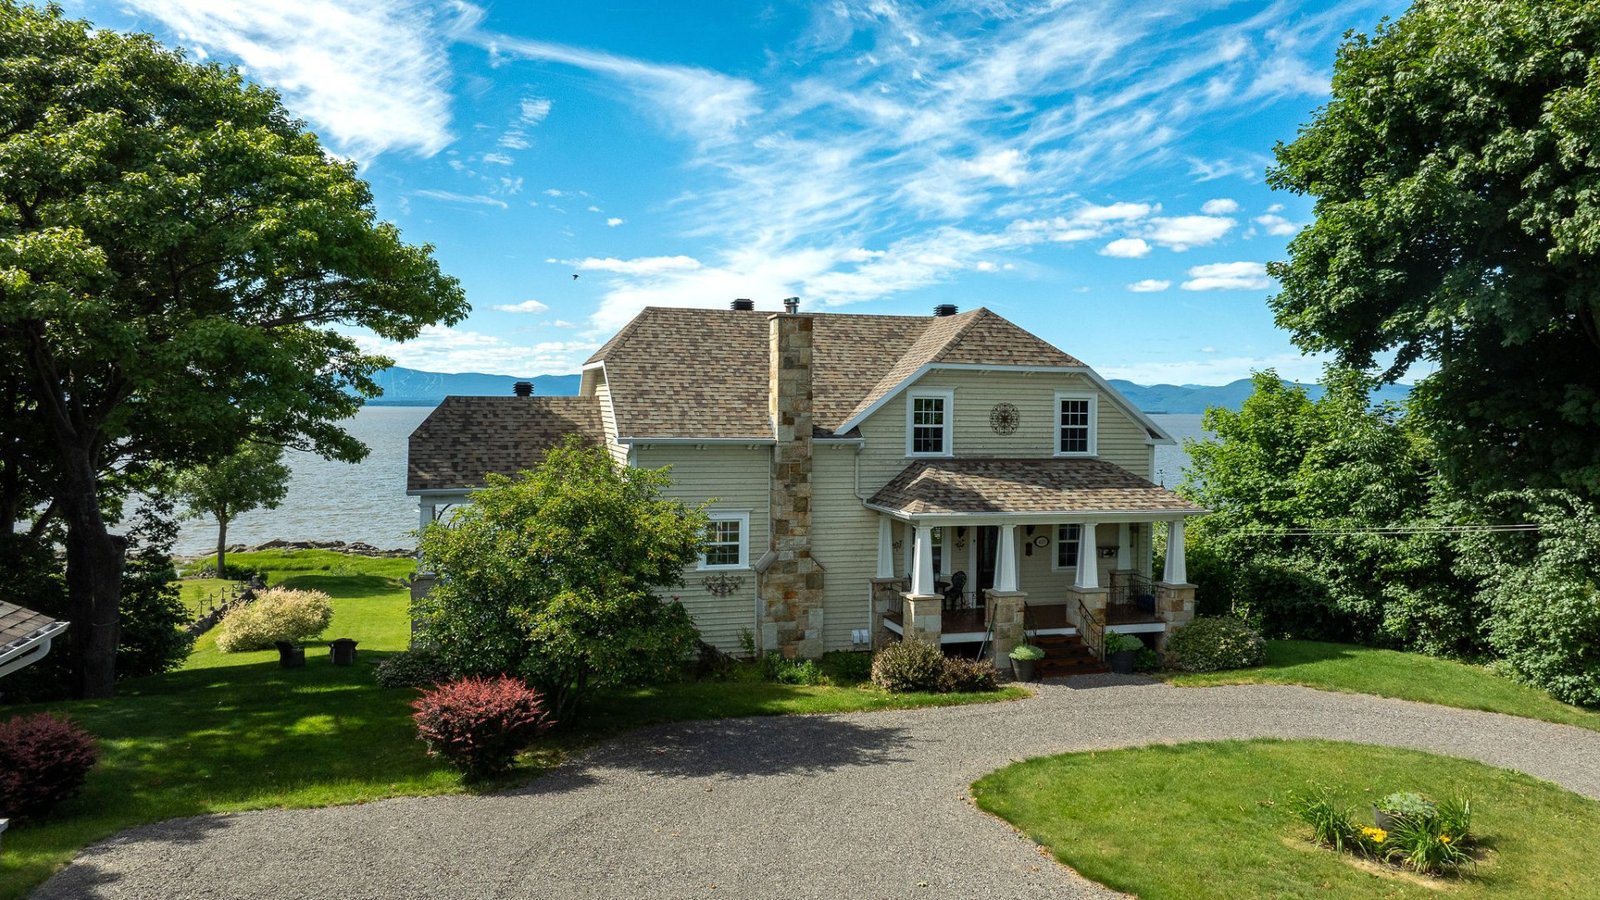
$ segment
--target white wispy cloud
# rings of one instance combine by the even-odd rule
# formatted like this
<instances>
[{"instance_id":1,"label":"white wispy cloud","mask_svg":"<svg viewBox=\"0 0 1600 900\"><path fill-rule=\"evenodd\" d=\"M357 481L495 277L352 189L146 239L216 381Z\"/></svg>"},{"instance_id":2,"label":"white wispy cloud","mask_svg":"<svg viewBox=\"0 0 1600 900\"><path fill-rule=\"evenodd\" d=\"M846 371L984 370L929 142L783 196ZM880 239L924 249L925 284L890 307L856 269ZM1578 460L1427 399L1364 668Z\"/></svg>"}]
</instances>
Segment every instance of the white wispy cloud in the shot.
<instances>
[{"instance_id":1,"label":"white wispy cloud","mask_svg":"<svg viewBox=\"0 0 1600 900\"><path fill-rule=\"evenodd\" d=\"M1168 280L1146 278L1127 285L1127 290L1137 293L1148 293L1165 291L1171 286L1172 282Z\"/></svg>"},{"instance_id":2,"label":"white wispy cloud","mask_svg":"<svg viewBox=\"0 0 1600 900\"><path fill-rule=\"evenodd\" d=\"M618 217L610 217L606 219L606 225L609 227L616 227L625 223L625 219Z\"/></svg>"},{"instance_id":3,"label":"white wispy cloud","mask_svg":"<svg viewBox=\"0 0 1600 900\"><path fill-rule=\"evenodd\" d=\"M504 201L488 195L470 195L431 189L420 189L411 192L409 196L432 199L444 202L463 204L492 206L502 209L508 208L508 204Z\"/></svg>"},{"instance_id":4,"label":"white wispy cloud","mask_svg":"<svg viewBox=\"0 0 1600 900\"><path fill-rule=\"evenodd\" d=\"M549 305L534 299L530 299L514 304L495 305L494 309L504 312L531 314L543 313L549 311Z\"/></svg>"},{"instance_id":5,"label":"white wispy cloud","mask_svg":"<svg viewBox=\"0 0 1600 900\"><path fill-rule=\"evenodd\" d=\"M553 107L552 101L542 97L530 97L520 100L520 123L531 126L540 124L548 117Z\"/></svg>"},{"instance_id":6,"label":"white wispy cloud","mask_svg":"<svg viewBox=\"0 0 1600 900\"><path fill-rule=\"evenodd\" d=\"M310 121L338 152L363 160L396 150L431 156L452 142L449 43L479 23L481 11L464 3L442 4L420 0L297 0L293 3L219 2L212 0L125 0L130 9L158 20L178 34L181 43L211 55L239 61L252 78L281 91L290 110Z\"/></svg>"},{"instance_id":7,"label":"white wispy cloud","mask_svg":"<svg viewBox=\"0 0 1600 900\"><path fill-rule=\"evenodd\" d=\"M1201 265L1188 269L1189 279L1182 283L1182 289L1190 291L1227 290L1263 290L1271 288L1275 281L1267 274L1264 262L1236 262Z\"/></svg>"},{"instance_id":8,"label":"white wispy cloud","mask_svg":"<svg viewBox=\"0 0 1600 900\"><path fill-rule=\"evenodd\" d=\"M1293 235L1299 230L1298 226L1279 215L1272 213L1254 217L1253 221L1269 234L1275 236L1286 236Z\"/></svg>"},{"instance_id":9,"label":"white wispy cloud","mask_svg":"<svg viewBox=\"0 0 1600 900\"><path fill-rule=\"evenodd\" d=\"M1238 212L1240 206L1236 201L1230 198L1216 198L1206 201L1201 208L1202 212L1208 215L1228 215Z\"/></svg>"},{"instance_id":10,"label":"white wispy cloud","mask_svg":"<svg viewBox=\"0 0 1600 900\"><path fill-rule=\"evenodd\" d=\"M1204 246L1215 242L1227 234L1236 224L1235 220L1226 217L1203 215L1191 215L1174 217L1158 217L1150 219L1147 235L1155 243L1180 252L1196 246Z\"/></svg>"},{"instance_id":11,"label":"white wispy cloud","mask_svg":"<svg viewBox=\"0 0 1600 900\"><path fill-rule=\"evenodd\" d=\"M1146 256L1151 252L1151 246L1141 238L1122 238L1110 242L1099 251L1101 255L1120 258L1138 258Z\"/></svg>"},{"instance_id":12,"label":"white wispy cloud","mask_svg":"<svg viewBox=\"0 0 1600 900\"><path fill-rule=\"evenodd\" d=\"M570 373L577 370L598 345L593 341L543 341L530 344L515 343L502 337L468 329L427 326L417 338L403 343L390 342L365 333L357 333L352 335L364 351L388 356L400 365L429 371L472 372L521 376Z\"/></svg>"},{"instance_id":13,"label":"white wispy cloud","mask_svg":"<svg viewBox=\"0 0 1600 900\"><path fill-rule=\"evenodd\" d=\"M680 255L635 258L631 259L605 258L587 258L569 262L581 270L592 271L601 271L629 275L647 276L660 274L666 272L699 270L703 267L700 261L691 257Z\"/></svg>"},{"instance_id":14,"label":"white wispy cloud","mask_svg":"<svg viewBox=\"0 0 1600 900\"><path fill-rule=\"evenodd\" d=\"M509 165L513 163L513 158L507 154L490 152L483 154L480 158L482 162L489 164L500 165Z\"/></svg>"}]
</instances>

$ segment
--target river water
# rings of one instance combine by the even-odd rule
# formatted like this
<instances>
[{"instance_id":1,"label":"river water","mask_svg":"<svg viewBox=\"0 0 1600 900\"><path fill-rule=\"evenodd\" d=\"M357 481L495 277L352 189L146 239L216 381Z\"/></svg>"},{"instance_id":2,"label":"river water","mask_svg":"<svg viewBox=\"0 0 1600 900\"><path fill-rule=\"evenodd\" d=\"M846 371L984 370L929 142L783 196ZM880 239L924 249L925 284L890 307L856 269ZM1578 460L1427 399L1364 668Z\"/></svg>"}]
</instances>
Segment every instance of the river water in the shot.
<instances>
[{"instance_id":1,"label":"river water","mask_svg":"<svg viewBox=\"0 0 1600 900\"><path fill-rule=\"evenodd\" d=\"M428 407L371 406L363 408L347 425L347 430L370 448L370 455L360 464L335 463L309 453L290 452L288 458L293 474L287 497L277 510L257 510L241 515L229 528L229 544L257 544L272 540L364 542L384 549L413 547L418 523L416 500L405 494L407 438L432 410ZM1180 440L1179 446L1156 448L1157 479L1172 487L1180 483L1187 456L1180 445L1184 438L1201 437L1200 415L1153 415L1154 419ZM199 555L215 549L215 524L208 519L184 521L175 550L182 555Z\"/></svg>"}]
</instances>

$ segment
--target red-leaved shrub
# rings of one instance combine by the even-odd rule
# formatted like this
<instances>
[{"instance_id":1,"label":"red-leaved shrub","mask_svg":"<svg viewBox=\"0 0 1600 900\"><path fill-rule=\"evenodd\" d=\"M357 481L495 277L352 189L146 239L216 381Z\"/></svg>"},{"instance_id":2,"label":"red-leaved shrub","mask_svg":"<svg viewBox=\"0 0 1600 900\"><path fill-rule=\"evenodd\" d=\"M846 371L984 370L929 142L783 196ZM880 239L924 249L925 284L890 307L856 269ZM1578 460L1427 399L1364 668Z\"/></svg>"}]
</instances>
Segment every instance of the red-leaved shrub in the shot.
<instances>
[{"instance_id":1,"label":"red-leaved shrub","mask_svg":"<svg viewBox=\"0 0 1600 900\"><path fill-rule=\"evenodd\" d=\"M551 724L546 712L543 695L516 678L500 676L492 678L465 678L445 683L426 691L413 704L419 736L428 746L430 754L444 757L472 778L491 775L509 768L517 753L533 742Z\"/></svg>"},{"instance_id":2,"label":"red-leaved shrub","mask_svg":"<svg viewBox=\"0 0 1600 900\"><path fill-rule=\"evenodd\" d=\"M59 802L75 794L99 757L92 736L74 723L51 714L40 713L15 717L0 723L0 818L26 818L42 816Z\"/></svg>"}]
</instances>

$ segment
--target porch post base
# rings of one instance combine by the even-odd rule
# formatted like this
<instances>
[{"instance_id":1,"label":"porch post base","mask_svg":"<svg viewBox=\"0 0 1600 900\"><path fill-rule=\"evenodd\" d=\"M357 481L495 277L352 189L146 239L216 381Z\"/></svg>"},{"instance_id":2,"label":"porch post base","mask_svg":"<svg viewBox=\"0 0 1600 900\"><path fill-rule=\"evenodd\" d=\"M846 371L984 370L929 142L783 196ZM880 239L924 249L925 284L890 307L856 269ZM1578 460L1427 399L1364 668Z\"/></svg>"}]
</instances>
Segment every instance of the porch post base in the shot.
<instances>
[{"instance_id":1,"label":"porch post base","mask_svg":"<svg viewBox=\"0 0 1600 900\"><path fill-rule=\"evenodd\" d=\"M903 596L909 589L908 579L902 578L890 577L870 579L872 601L871 647L875 651L900 638L885 626L885 617L891 613L898 613L902 611Z\"/></svg>"},{"instance_id":2,"label":"porch post base","mask_svg":"<svg viewBox=\"0 0 1600 900\"><path fill-rule=\"evenodd\" d=\"M1024 626L1024 610L1027 593L1019 591L1003 591L991 589L986 592L988 625L992 628L993 659L997 667L1004 671L1009 667L1009 655L1012 649L1026 641Z\"/></svg>"},{"instance_id":3,"label":"porch post base","mask_svg":"<svg viewBox=\"0 0 1600 900\"><path fill-rule=\"evenodd\" d=\"M912 593L902 594L903 608L904 639L922 641L937 646L941 646L943 595L927 595Z\"/></svg>"},{"instance_id":4,"label":"porch post base","mask_svg":"<svg viewBox=\"0 0 1600 900\"><path fill-rule=\"evenodd\" d=\"M1065 591L1069 619L1075 621L1080 637L1086 637L1089 623L1082 621L1079 612L1079 602L1086 609L1095 622L1104 625L1106 618L1106 613L1109 591L1104 588L1083 588L1072 586Z\"/></svg>"},{"instance_id":5,"label":"porch post base","mask_svg":"<svg viewBox=\"0 0 1600 900\"><path fill-rule=\"evenodd\" d=\"M1174 631L1190 623L1195 618L1195 603L1196 585L1187 583L1159 582L1156 586L1157 610L1168 628L1159 637L1159 650L1164 651L1167 637Z\"/></svg>"}]
</instances>

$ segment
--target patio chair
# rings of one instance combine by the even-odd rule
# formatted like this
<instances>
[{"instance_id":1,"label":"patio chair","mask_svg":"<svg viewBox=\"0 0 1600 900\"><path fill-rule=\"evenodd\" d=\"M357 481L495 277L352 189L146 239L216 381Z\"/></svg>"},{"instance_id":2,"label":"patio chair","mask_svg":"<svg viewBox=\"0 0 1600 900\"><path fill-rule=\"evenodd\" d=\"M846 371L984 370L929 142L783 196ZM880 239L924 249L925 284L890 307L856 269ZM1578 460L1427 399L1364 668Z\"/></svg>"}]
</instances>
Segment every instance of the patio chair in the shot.
<instances>
[{"instance_id":1,"label":"patio chair","mask_svg":"<svg viewBox=\"0 0 1600 900\"><path fill-rule=\"evenodd\" d=\"M963 571L958 571L952 574L950 584L943 592L943 610L948 611L954 611L965 607L964 597L967 580L967 574Z\"/></svg>"}]
</instances>

